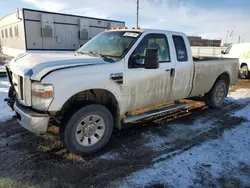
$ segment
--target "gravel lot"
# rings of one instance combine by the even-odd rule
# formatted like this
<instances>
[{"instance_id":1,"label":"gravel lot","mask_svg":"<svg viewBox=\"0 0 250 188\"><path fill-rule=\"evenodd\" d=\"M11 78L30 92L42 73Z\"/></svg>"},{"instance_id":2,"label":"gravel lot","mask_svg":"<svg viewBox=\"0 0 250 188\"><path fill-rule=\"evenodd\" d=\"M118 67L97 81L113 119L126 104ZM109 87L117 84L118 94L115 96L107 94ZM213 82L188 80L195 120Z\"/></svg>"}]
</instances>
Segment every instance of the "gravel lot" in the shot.
<instances>
[{"instance_id":1,"label":"gravel lot","mask_svg":"<svg viewBox=\"0 0 250 188\"><path fill-rule=\"evenodd\" d=\"M115 132L107 146L100 152L92 156L82 158L68 153L59 140L57 127L51 125L47 134L43 135L35 135L27 131L17 124L14 118L10 118L12 114L3 102L0 103L0 187L8 188L13 187L99 187L233 187L250 187L250 80L240 80L236 86L231 88L231 92L222 108L215 110L208 109L200 99L193 100L188 111L184 110L174 113L156 117L134 124L129 125L129 129ZM7 95L8 85L6 78L0 78L0 101Z\"/></svg>"}]
</instances>

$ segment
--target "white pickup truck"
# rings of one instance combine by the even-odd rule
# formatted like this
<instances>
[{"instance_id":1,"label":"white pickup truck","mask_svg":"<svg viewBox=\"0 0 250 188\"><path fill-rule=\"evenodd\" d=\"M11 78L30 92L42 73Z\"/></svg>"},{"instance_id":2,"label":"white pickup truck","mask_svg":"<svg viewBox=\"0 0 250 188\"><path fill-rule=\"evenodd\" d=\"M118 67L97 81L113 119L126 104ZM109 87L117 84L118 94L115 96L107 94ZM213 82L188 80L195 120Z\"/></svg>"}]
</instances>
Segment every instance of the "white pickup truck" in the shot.
<instances>
[{"instance_id":1,"label":"white pickup truck","mask_svg":"<svg viewBox=\"0 0 250 188\"><path fill-rule=\"evenodd\" d=\"M91 154L101 149L108 142L114 128L121 129L124 124L142 119L154 115L168 112L182 108L186 108L188 104L177 102L181 99L205 94L205 103L212 108L220 107L227 95L229 87L237 82L239 59L227 59L193 60L188 39L184 33L169 31L119 28L106 31L98 35L77 50L75 54L62 54L26 53L15 58L6 68L11 85L7 101L9 105L16 112L18 121L23 127L35 133L45 133L51 120L58 122L61 139L70 152L81 155ZM172 106L133 115L132 111L152 107L159 104L172 102Z\"/></svg>"}]
</instances>

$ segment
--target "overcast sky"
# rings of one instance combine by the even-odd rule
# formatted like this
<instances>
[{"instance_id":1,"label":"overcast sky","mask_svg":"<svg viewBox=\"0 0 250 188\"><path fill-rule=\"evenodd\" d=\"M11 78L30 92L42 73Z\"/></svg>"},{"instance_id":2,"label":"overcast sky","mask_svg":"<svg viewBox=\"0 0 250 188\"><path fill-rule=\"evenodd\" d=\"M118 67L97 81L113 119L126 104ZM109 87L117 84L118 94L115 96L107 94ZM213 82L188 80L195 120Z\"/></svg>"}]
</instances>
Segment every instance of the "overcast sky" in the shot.
<instances>
[{"instance_id":1,"label":"overcast sky","mask_svg":"<svg viewBox=\"0 0 250 188\"><path fill-rule=\"evenodd\" d=\"M250 0L140 0L140 27L145 28L151 28L173 30L182 31L189 35L198 35L207 38L214 39L218 39L222 38L224 42L228 31L229 32L234 31L233 37L228 37L228 42L232 41L237 42L239 35L246 42L250 42ZM135 0L7 0L0 0L1 9L0 16L3 16L14 11L17 8L32 8L44 10L97 17L112 19L125 21L127 26L132 27L136 25L136 7Z\"/></svg>"}]
</instances>

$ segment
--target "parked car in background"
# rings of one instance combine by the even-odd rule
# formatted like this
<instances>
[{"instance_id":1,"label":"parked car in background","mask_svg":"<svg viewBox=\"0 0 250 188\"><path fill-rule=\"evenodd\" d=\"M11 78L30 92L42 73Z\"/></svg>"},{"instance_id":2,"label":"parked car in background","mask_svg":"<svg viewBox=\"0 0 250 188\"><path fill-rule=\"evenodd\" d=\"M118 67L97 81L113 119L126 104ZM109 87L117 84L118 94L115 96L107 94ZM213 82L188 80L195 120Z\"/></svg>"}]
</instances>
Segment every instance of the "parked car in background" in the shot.
<instances>
[{"instance_id":1,"label":"parked car in background","mask_svg":"<svg viewBox=\"0 0 250 188\"><path fill-rule=\"evenodd\" d=\"M241 78L245 79L250 77L250 52L248 52L248 56L246 57L241 58L239 59L240 65L240 70L239 74Z\"/></svg>"},{"instance_id":2,"label":"parked car in background","mask_svg":"<svg viewBox=\"0 0 250 188\"><path fill-rule=\"evenodd\" d=\"M239 58L239 76L244 79L249 78L250 74L250 67L248 61L249 63L250 55L250 43L241 43L237 44L234 44L229 46L226 50L221 52L223 58Z\"/></svg>"}]
</instances>

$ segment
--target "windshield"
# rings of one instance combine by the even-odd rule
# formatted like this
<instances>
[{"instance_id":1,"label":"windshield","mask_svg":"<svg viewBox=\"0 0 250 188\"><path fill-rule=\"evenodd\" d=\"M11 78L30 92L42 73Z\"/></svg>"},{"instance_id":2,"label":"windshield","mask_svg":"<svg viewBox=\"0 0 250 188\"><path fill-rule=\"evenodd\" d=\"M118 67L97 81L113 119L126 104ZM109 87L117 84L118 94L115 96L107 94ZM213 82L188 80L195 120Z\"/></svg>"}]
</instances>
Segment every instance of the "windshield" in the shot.
<instances>
[{"instance_id":1,"label":"windshield","mask_svg":"<svg viewBox=\"0 0 250 188\"><path fill-rule=\"evenodd\" d=\"M94 55L96 54L106 56L121 58L124 54L131 46L134 42L139 36L140 35L138 32L118 31L111 31L109 32L104 32L98 35L91 40L89 41L85 44L77 51L78 53Z\"/></svg>"}]
</instances>

